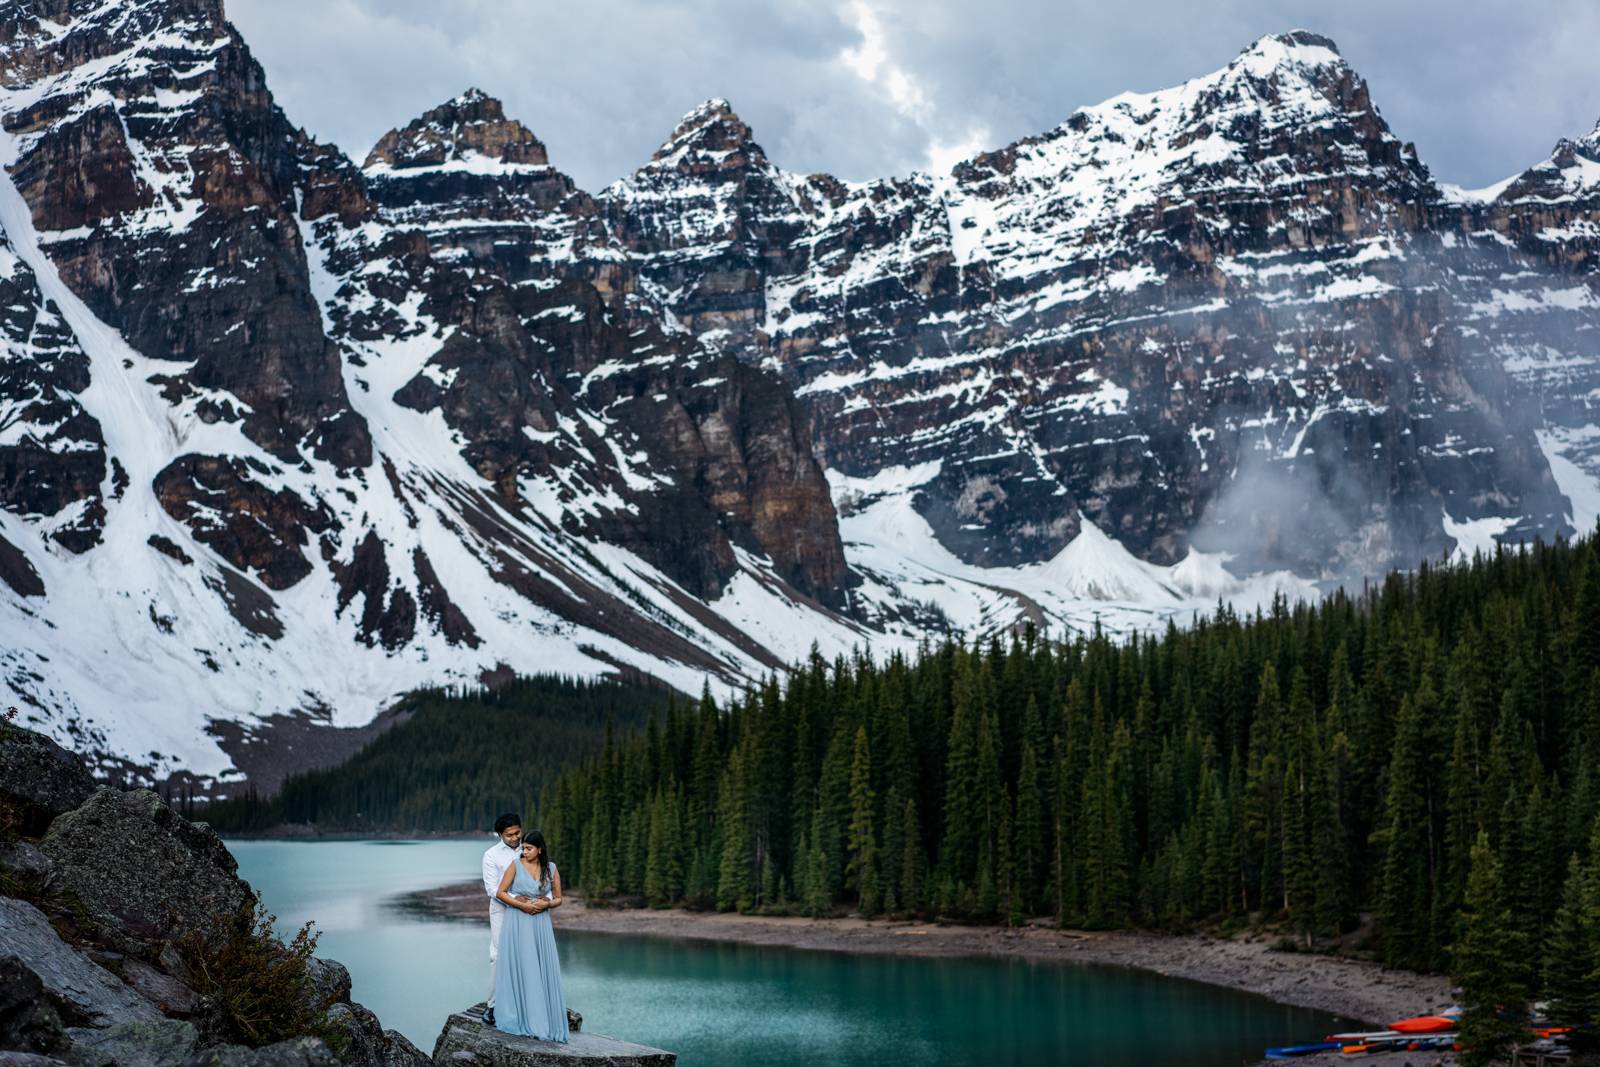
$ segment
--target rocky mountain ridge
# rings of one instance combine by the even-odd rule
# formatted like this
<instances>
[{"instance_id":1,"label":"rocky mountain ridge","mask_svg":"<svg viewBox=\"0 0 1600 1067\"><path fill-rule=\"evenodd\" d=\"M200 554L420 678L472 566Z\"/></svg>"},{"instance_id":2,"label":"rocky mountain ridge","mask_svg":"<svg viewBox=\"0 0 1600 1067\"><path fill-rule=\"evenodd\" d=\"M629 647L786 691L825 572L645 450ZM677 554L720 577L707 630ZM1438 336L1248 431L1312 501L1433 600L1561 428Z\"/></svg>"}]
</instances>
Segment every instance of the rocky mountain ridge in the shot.
<instances>
[{"instance_id":1,"label":"rocky mountain ridge","mask_svg":"<svg viewBox=\"0 0 1600 1067\"><path fill-rule=\"evenodd\" d=\"M652 163L604 194L674 312L708 341L780 370L815 413L821 459L848 477L937 463L915 502L936 538L967 562L1012 565L1053 557L1090 521L1151 562L1175 564L1195 545L1234 552L1246 569L1281 566L1321 577L1366 573L1451 551L1447 526L1502 519L1497 532L1556 534L1568 515L1534 437L1542 419L1525 401L1507 404L1507 351L1518 328L1489 307L1507 253L1487 217L1497 208L1449 198L1378 114L1363 83L1326 39L1302 31L1262 38L1222 70L1167 91L1126 95L1076 113L1055 130L959 164L951 174L851 184L786 174L770 163L723 101L696 110ZM1565 268L1584 279L1574 301L1593 325L1592 258L1562 242ZM1542 268L1515 284L1530 291L1571 282ZM1278 491L1235 497L1240 470ZM717 129L716 147L701 151L693 130ZM1593 336L1569 337L1590 364ZM664 185L662 159L678 169Z\"/></svg>"},{"instance_id":2,"label":"rocky mountain ridge","mask_svg":"<svg viewBox=\"0 0 1600 1067\"><path fill-rule=\"evenodd\" d=\"M593 195L575 187L536 134L474 89L385 134L360 165L291 125L218 0L4 0L0 46L0 567L0 678L36 726L103 758L99 769L141 779L184 768L222 791L241 780L239 745L282 727L361 726L407 688L542 671L651 673L685 690L736 686L807 654L908 650L930 633L988 634L1015 623L1148 629L1230 598L1245 607L1399 564L1592 525L1600 504L1599 133L1558 145L1550 160L1489 191L1441 186L1387 125L1331 41L1303 31L1261 38L1223 69L1170 90L1121 96L943 174L853 183L781 170L725 100L694 108L638 172Z\"/></svg>"}]
</instances>

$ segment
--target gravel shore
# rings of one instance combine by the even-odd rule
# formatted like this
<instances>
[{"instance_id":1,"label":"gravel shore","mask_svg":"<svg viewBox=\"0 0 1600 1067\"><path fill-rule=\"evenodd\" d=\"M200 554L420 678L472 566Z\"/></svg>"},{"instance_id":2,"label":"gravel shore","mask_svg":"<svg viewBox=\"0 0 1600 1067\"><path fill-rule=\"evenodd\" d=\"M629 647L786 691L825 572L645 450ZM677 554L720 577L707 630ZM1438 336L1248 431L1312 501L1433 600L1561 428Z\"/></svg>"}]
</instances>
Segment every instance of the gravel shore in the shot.
<instances>
[{"instance_id":1,"label":"gravel shore","mask_svg":"<svg viewBox=\"0 0 1600 1067\"><path fill-rule=\"evenodd\" d=\"M1385 969L1373 963L1319 955L1276 951L1265 940L1172 936L1130 931L1090 932L1060 930L1045 923L1015 928L852 918L771 917L665 909L591 908L573 896L551 917L558 927L598 932L731 942L827 951L924 956L1005 956L1044 962L1081 962L1126 966L1258 994L1278 1002L1326 1011L1379 1028L1394 1019L1434 1011L1452 1001L1446 978ZM407 898L409 905L453 920L486 922L486 905L481 887L470 883L421 892ZM1449 1054L1419 1052L1362 1056L1362 1064L1422 1067L1453 1062ZM1307 1064L1350 1062L1335 1054L1295 1061Z\"/></svg>"}]
</instances>

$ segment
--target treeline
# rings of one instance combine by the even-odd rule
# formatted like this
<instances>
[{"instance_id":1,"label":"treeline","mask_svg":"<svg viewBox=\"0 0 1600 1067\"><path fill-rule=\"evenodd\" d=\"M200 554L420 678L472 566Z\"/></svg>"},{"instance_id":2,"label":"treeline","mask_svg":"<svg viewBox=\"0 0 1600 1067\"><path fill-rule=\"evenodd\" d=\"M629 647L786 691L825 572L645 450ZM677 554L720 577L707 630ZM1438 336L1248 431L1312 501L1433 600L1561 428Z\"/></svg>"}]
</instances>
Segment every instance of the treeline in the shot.
<instances>
[{"instance_id":1,"label":"treeline","mask_svg":"<svg viewBox=\"0 0 1600 1067\"><path fill-rule=\"evenodd\" d=\"M637 731L654 709L666 706L670 691L659 685L640 682L584 681L552 675L521 679L494 690L427 690L408 695L398 708L406 717L342 766L288 778L277 796L266 800L254 794L194 807L194 817L205 819L222 832L265 831L289 823L313 824L323 829L355 831L488 831L498 813L517 808L532 815L543 784L560 770L600 750L608 727Z\"/></svg>"},{"instance_id":2,"label":"treeline","mask_svg":"<svg viewBox=\"0 0 1600 1067\"><path fill-rule=\"evenodd\" d=\"M1355 929L1362 911L1375 913L1379 953L1388 964L1424 970L1446 967L1463 931L1467 900L1476 844L1481 884L1491 858L1506 923L1532 989L1559 982L1600 946L1600 842L1591 843L1600 797L1600 553L1593 538L1392 576L1365 591L1243 618L1224 607L1191 627L1125 643L1097 634L1059 644L1034 637L927 649L914 661L816 658L721 710L709 699L669 706L637 737L612 739L548 790L542 823L570 883L592 896L641 896L653 905L823 914L837 909L1017 922L1043 915L1074 926L1179 928L1243 919L1272 920L1308 943Z\"/></svg>"}]
</instances>

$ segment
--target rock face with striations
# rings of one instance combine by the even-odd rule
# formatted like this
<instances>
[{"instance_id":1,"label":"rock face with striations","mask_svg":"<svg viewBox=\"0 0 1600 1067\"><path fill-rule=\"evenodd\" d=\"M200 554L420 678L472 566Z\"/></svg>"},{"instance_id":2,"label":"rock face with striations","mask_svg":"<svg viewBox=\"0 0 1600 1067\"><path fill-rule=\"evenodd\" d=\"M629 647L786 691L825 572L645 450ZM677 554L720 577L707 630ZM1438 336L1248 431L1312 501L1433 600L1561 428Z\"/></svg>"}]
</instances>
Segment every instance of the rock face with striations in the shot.
<instances>
[{"instance_id":1,"label":"rock face with striations","mask_svg":"<svg viewBox=\"0 0 1600 1067\"><path fill-rule=\"evenodd\" d=\"M1363 82L1324 37L1299 32L1262 38L1222 70L1168 91L1125 95L1076 113L1055 130L973 158L945 174L853 184L781 172L723 100L693 111L649 164L602 196L608 215L674 312L708 341L780 370L814 412L819 454L841 474L869 479L896 468L922 468L915 506L941 544L972 563L1022 565L1055 557L1090 521L1147 561L1171 565L1196 546L1229 549L1244 568L1284 566L1315 576L1366 573L1451 549L1450 527L1495 517L1497 530L1550 534L1564 528L1567 507L1540 452L1538 412L1511 401L1505 354L1480 311L1487 290L1465 278L1505 259L1499 242L1458 235L1459 213L1378 113Z\"/></svg>"},{"instance_id":2,"label":"rock face with striations","mask_svg":"<svg viewBox=\"0 0 1600 1067\"><path fill-rule=\"evenodd\" d=\"M17 196L0 196L0 459L0 677L38 726L124 761L135 781L181 766L214 780L231 762L198 713L178 723L171 707L195 705L214 718L371 716L404 691L498 671L648 672L692 692L708 680L731 685L781 667L795 655L787 615L808 618L854 644L862 630L845 617L851 582L828 483L814 455L809 415L776 375L704 346L648 292L594 200L553 167L540 140L483 92L466 92L384 137L361 166L294 127L274 103L263 73L217 0L143 0L105 5L8 0L0 38L0 155ZM88 555L86 567L56 566L60 550ZM141 647L107 669L104 648Z\"/></svg>"},{"instance_id":3,"label":"rock face with striations","mask_svg":"<svg viewBox=\"0 0 1600 1067\"><path fill-rule=\"evenodd\" d=\"M794 589L832 608L844 607L848 576L827 483L811 454L809 422L792 397L771 375L734 359L703 351L687 336L663 328L663 312L599 216L595 201L550 165L544 146L522 124L506 118L499 102L475 90L386 135L368 157L364 172L379 217L391 230L420 229L432 260L468 263L505 284L442 287L440 276L385 277L381 287L342 288L330 304L336 322L344 322L347 306L403 305L396 284L427 293L426 305L465 334L491 327L480 344L442 350L395 394L401 404L424 412L438 409L472 444L466 458L506 493L513 477L544 483L570 529L636 551L700 599L717 599L740 569L737 548L763 554ZM584 482L590 490L630 497L647 485L650 502L631 509L596 508L583 501ZM616 439L606 450L630 460L620 472L586 460L600 434ZM520 377L545 387L536 407L514 383ZM330 247L349 251L349 238L333 228L321 228ZM534 434L507 436L504 428L532 424Z\"/></svg>"}]
</instances>

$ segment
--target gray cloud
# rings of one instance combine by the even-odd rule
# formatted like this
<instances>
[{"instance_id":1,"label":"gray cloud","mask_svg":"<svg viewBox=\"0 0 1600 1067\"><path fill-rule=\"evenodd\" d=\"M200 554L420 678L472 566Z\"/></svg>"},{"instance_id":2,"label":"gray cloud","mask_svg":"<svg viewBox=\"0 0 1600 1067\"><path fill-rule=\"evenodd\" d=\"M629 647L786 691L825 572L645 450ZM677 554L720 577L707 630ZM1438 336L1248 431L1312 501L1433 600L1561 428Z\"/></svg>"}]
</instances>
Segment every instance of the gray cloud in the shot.
<instances>
[{"instance_id":1,"label":"gray cloud","mask_svg":"<svg viewBox=\"0 0 1600 1067\"><path fill-rule=\"evenodd\" d=\"M1412 141L1439 179L1480 187L1543 159L1558 137L1585 134L1600 114L1600 5L1539 0L1512 5L1466 0L1349 0L1337 5L1286 0L1212 0L1207 5L1167 0L1117 4L1026 0L809 0L793 3L746 0L613 0L605 4L532 3L528 0L229 0L228 11L267 70L273 90L292 119L359 159L383 132L473 84L498 96L550 146L552 161L588 188L597 189L642 163L683 113L708 96L728 97L775 160L789 169L863 178L908 172L965 144L993 147L1052 127L1076 109L1128 89L1151 90L1217 69L1259 35L1301 26L1335 38L1399 137Z\"/></svg>"}]
</instances>

